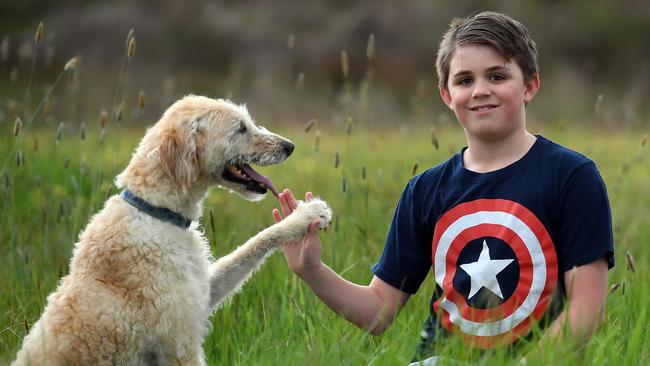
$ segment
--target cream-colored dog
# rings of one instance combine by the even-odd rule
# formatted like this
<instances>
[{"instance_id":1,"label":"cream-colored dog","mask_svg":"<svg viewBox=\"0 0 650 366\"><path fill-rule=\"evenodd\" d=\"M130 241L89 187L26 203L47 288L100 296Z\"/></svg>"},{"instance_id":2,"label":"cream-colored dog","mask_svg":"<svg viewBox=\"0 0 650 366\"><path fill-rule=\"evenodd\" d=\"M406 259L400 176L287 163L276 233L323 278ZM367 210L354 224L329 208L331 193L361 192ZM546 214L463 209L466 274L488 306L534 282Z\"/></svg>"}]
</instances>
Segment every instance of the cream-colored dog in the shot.
<instances>
[{"instance_id":1,"label":"cream-colored dog","mask_svg":"<svg viewBox=\"0 0 650 366\"><path fill-rule=\"evenodd\" d=\"M320 199L300 203L297 209L284 220L263 230L230 254L216 261L212 260L208 244L196 223L202 212L201 204L210 186L218 185L251 200L260 200L269 189L278 194L270 180L254 171L249 164L266 165L280 163L290 155L294 147L291 142L256 125L245 108L226 101L197 96L187 96L171 106L157 123L147 131L128 166L116 179L117 186L124 189L123 193L109 198L102 210L94 216L76 243L68 275L61 279L58 287L48 298L44 312L24 340L14 365L205 365L202 343L209 330L208 315L228 296L235 293L272 252L283 244L300 239L314 220L319 218L322 228L331 221L331 209Z\"/></svg>"}]
</instances>

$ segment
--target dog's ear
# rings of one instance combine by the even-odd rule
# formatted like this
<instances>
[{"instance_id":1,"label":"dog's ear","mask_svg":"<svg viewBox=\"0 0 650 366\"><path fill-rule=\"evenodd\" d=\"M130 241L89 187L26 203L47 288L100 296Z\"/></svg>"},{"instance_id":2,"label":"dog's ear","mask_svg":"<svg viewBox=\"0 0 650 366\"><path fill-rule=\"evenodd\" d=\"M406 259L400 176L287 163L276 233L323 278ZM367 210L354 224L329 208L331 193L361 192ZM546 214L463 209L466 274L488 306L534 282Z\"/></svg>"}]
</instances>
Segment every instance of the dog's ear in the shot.
<instances>
[{"instance_id":1,"label":"dog's ear","mask_svg":"<svg viewBox=\"0 0 650 366\"><path fill-rule=\"evenodd\" d=\"M198 160L195 136L195 132L186 125L184 126L177 126L164 132L159 150L159 156L160 162L165 172L169 177L183 192L187 192L190 186L196 181L198 174Z\"/></svg>"}]
</instances>

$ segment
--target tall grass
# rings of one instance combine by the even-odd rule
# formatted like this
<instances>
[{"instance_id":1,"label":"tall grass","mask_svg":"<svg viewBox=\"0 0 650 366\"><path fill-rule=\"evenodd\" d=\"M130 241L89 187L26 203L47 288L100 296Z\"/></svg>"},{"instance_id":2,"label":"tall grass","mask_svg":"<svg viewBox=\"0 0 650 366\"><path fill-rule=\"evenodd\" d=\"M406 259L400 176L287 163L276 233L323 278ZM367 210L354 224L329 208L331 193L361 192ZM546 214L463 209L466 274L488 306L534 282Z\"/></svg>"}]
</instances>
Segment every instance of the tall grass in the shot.
<instances>
[{"instance_id":1,"label":"tall grass","mask_svg":"<svg viewBox=\"0 0 650 366\"><path fill-rule=\"evenodd\" d=\"M46 296L55 288L58 278L66 273L73 243L91 214L100 209L114 177L126 164L131 151L105 151L101 154L84 154L84 145L98 143L99 129L89 129L86 142L70 136L55 145L55 131L35 131L30 134L42 141L39 151L25 150L25 165L11 166L3 173L10 178L2 183L2 211L0 273L3 283L0 299L0 364L13 357L27 329L38 317L44 306ZM287 268L280 254L273 256L244 289L212 317L213 331L204 344L211 364L297 365L307 363L322 365L343 364L405 364L411 355L427 310L428 298L433 288L433 278L428 278L424 287L412 299L392 327L382 337L372 337L334 315ZM426 126L416 126L401 134L361 130L348 136L347 131L324 130L318 153L313 150L313 133L279 128L279 132L295 140L297 147L295 154L284 165L262 169L280 187L290 187L298 194L310 189L330 202L336 213L335 227L322 235L325 262L352 281L366 284L371 276L370 267L379 256L395 202L412 171L412 162L417 160L422 168L436 164L447 157L431 145ZM581 151L591 149L609 187L616 229L617 265L610 275L610 283L619 285L609 297L607 322L583 350L550 350L530 364L606 364L637 365L650 357L647 329L650 294L648 290L650 251L645 244L650 238L647 222L650 200L645 192L649 171L640 145L628 143L633 136L622 133L595 136L587 142L577 143L584 131L568 131L561 136L546 130L546 135ZM215 256L223 255L272 222L270 211L276 205L272 197L258 204L244 202L236 196L214 189L208 196L203 224ZM133 148L144 129L137 128L107 137L109 145L120 139L125 147ZM441 345L441 353L460 359L468 358L466 348L455 341ZM459 131L448 130L438 134L442 145L462 146L463 138ZM354 156L341 155L338 168L332 164L332 157L347 137ZM7 124L3 124L0 154L7 154L13 137ZM637 265L634 273L627 269L625 251L630 251ZM505 362L509 356L497 352L487 364ZM341 168L347 171L345 193L341 188ZM623 173L622 162L629 157L634 160ZM213 212L214 224L209 223L209 210Z\"/></svg>"},{"instance_id":2,"label":"tall grass","mask_svg":"<svg viewBox=\"0 0 650 366\"><path fill-rule=\"evenodd\" d=\"M11 361L26 333L42 312L48 294L55 288L59 278L66 274L74 242L91 215L100 209L107 196L115 193L111 180L126 164L145 127L124 123L120 129L105 129L118 115L126 88L130 43L133 48L135 40L129 34L110 113L96 111L77 120L96 121L84 124L83 139L74 119L65 124L50 123L34 124L40 109L49 102L64 71L56 79L33 112L25 112L18 136L14 136L14 115L0 122L0 253L0 365ZM296 143L297 149L288 161L279 166L260 169L280 187L289 187L299 196L309 189L329 202L336 213L332 228L322 235L325 262L352 282L367 283L372 276L370 268L380 255L396 201L411 175L447 159L449 154L465 144L461 128L437 120L435 126L406 121L394 129L377 129L370 121L374 36L368 42L368 71L356 95L359 108L353 110L353 87L348 80L347 54L342 53L342 68L346 78L339 113L344 119L339 125L313 120L300 129L295 125L268 126ZM391 328L383 336L373 337L336 316L288 269L281 255L276 253L247 285L212 317L213 330L203 345L210 365L392 365L409 363L427 313L429 299L435 283L430 275L417 295L413 296ZM650 362L649 313L650 224L650 197L646 192L650 176L645 139L636 131L591 132L583 129L532 127L555 141L591 156L597 163L608 186L614 218L617 266L609 273L613 292L609 295L606 323L585 347L578 349L562 345L537 353L528 365L611 365L638 365ZM276 204L271 196L260 203L249 203L215 188L207 197L202 224L216 258L227 253L273 221L270 213ZM452 337L439 345L439 353L455 359L493 365L509 364L535 347L532 341L511 354L506 349L480 355ZM634 271L625 263L627 251L635 262ZM304 80L305 76L289 75L290 80ZM22 164L17 164L17 152L22 153ZM25 110L30 98L27 92Z\"/></svg>"}]
</instances>

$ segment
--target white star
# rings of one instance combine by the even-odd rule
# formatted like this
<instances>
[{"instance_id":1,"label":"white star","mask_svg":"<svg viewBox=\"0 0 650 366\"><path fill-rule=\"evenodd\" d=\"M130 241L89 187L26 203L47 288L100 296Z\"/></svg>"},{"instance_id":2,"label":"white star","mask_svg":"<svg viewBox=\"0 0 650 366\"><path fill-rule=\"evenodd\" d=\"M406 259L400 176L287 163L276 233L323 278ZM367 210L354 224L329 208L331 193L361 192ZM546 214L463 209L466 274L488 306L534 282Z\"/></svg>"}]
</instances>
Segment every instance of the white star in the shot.
<instances>
[{"instance_id":1,"label":"white star","mask_svg":"<svg viewBox=\"0 0 650 366\"><path fill-rule=\"evenodd\" d=\"M513 261L513 259L498 259L492 260L490 257L489 250L486 242L484 238L483 244L483 248L476 262L459 265L471 278L471 290L468 299L474 296L483 286L498 296L503 300L503 296L498 282L496 276L499 273Z\"/></svg>"}]
</instances>

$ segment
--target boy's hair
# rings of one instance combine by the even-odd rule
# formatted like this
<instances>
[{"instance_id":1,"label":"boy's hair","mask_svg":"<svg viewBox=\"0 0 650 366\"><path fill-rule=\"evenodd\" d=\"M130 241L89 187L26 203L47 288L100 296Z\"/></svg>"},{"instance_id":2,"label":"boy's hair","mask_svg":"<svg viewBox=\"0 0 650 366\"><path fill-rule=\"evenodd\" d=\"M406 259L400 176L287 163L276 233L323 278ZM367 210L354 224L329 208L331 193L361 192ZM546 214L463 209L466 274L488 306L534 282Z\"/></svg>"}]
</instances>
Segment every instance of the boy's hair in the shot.
<instances>
[{"instance_id":1,"label":"boy's hair","mask_svg":"<svg viewBox=\"0 0 650 366\"><path fill-rule=\"evenodd\" d=\"M438 50L436 65L439 87L447 89L449 74L450 64L457 47L463 45L483 45L491 47L507 60L514 60L523 71L525 83L534 75L538 73L537 55L538 55L535 43L524 25L512 18L503 14L486 11L471 17L453 19L447 31L443 37Z\"/></svg>"}]
</instances>

